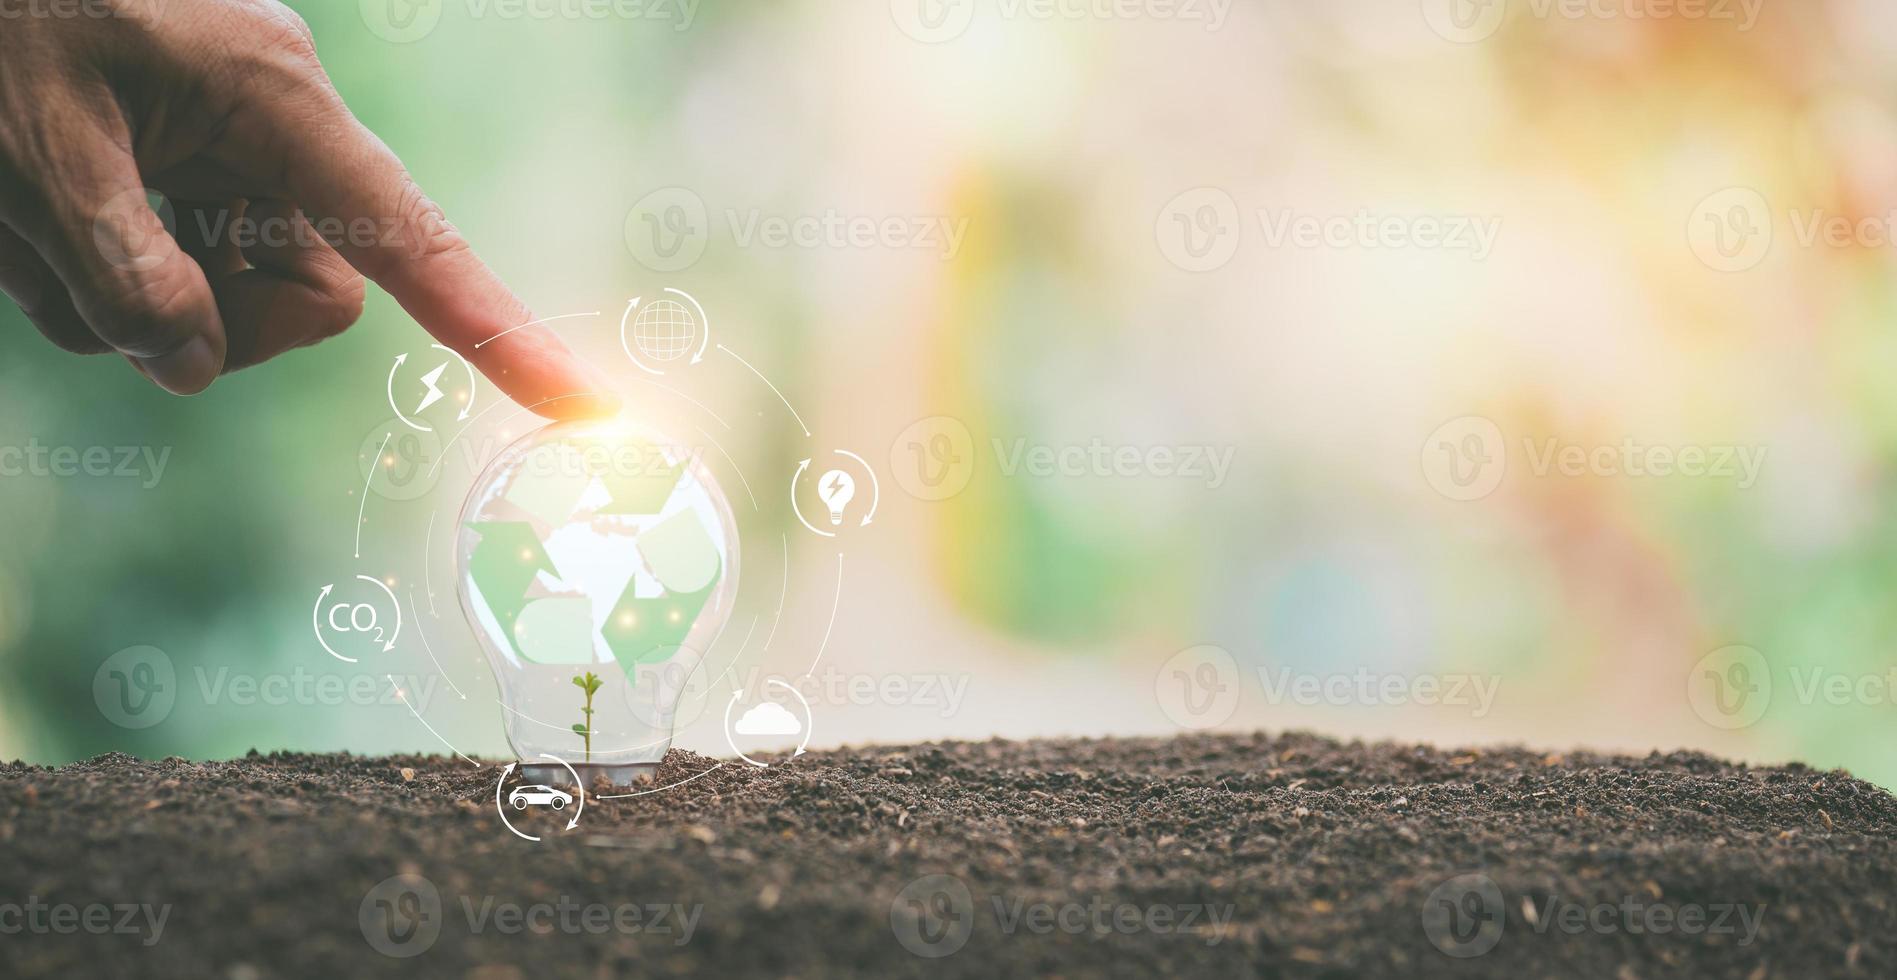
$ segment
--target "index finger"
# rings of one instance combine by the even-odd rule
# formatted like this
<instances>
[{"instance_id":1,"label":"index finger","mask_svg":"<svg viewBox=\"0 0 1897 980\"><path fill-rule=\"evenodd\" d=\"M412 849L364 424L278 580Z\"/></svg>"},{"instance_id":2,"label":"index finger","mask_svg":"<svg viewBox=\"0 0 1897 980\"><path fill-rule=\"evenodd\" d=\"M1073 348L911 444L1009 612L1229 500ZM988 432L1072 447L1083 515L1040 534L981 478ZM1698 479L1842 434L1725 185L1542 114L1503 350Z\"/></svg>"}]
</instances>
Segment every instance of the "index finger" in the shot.
<instances>
[{"instance_id":1,"label":"index finger","mask_svg":"<svg viewBox=\"0 0 1897 980\"><path fill-rule=\"evenodd\" d=\"M541 414L555 418L593 417L618 411L619 401L597 373L584 366L552 331L536 324L537 318L479 257L436 205L425 196L395 154L333 95L319 125L289 126L285 177L289 194L312 217L328 218L347 229L373 229L373 233L336 235L335 247L352 266L388 291L413 318L442 343L462 354L511 398Z\"/></svg>"}]
</instances>

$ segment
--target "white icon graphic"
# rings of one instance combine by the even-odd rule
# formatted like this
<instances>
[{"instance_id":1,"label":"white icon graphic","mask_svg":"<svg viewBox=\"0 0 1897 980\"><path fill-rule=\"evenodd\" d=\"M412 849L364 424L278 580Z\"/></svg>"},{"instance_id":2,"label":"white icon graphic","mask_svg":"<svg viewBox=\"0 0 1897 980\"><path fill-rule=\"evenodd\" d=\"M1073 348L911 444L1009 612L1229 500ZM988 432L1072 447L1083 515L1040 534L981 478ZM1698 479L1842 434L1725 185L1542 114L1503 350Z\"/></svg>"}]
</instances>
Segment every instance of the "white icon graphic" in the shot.
<instances>
[{"instance_id":1,"label":"white icon graphic","mask_svg":"<svg viewBox=\"0 0 1897 980\"><path fill-rule=\"evenodd\" d=\"M509 794L508 799L511 806L518 810L523 810L530 805L544 805L560 811L573 802L573 795L556 788L541 784L517 787Z\"/></svg>"},{"instance_id":2,"label":"white icon graphic","mask_svg":"<svg viewBox=\"0 0 1897 980\"><path fill-rule=\"evenodd\" d=\"M818 481L820 499L829 510L829 521L832 526L841 526L844 510L855 496L855 481L847 472L833 469L825 473Z\"/></svg>"},{"instance_id":3,"label":"white icon graphic","mask_svg":"<svg viewBox=\"0 0 1897 980\"><path fill-rule=\"evenodd\" d=\"M781 687L801 704L805 718L801 721L782 705L772 701L762 701L746 710L734 725L732 714L743 694L742 690L734 690L725 710L724 725L727 743L736 755L754 767L766 768L769 764L752 757L739 748L735 736L792 735L802 734L801 740L791 755L792 759L805 754L811 735L811 708L805 696L788 682L773 678L766 682L766 687Z\"/></svg>"},{"instance_id":4,"label":"white icon graphic","mask_svg":"<svg viewBox=\"0 0 1897 980\"><path fill-rule=\"evenodd\" d=\"M620 334L623 349L637 367L649 374L662 375L666 373L662 365L683 361L689 356L688 364L695 365L702 361L710 342L709 321L702 306L690 295L680 290L668 287L663 291L677 298L661 298L641 307L642 297L633 297L621 319Z\"/></svg>"},{"instance_id":5,"label":"white icon graphic","mask_svg":"<svg viewBox=\"0 0 1897 980\"><path fill-rule=\"evenodd\" d=\"M1488 496L1498 488L1506 475L1507 465L1505 441L1499 426L1490 420L1479 416L1465 416L1446 423L1435 430L1425 441L1421 450L1421 463L1425 479L1433 489L1448 499L1460 502L1474 501Z\"/></svg>"},{"instance_id":6,"label":"white icon graphic","mask_svg":"<svg viewBox=\"0 0 1897 980\"><path fill-rule=\"evenodd\" d=\"M394 391L396 376L409 358L405 351L394 359L385 383L385 392L391 409L403 424L419 432L432 433L433 427L409 415L417 416L447 397L438 384L441 378L452 362L444 361L419 378L422 389L420 400L412 412L405 415L397 404ZM460 362L468 377L468 394L457 416L457 421L466 421L472 412L475 377L472 365L456 351L435 343L432 348L444 351Z\"/></svg>"},{"instance_id":7,"label":"white icon graphic","mask_svg":"<svg viewBox=\"0 0 1897 980\"><path fill-rule=\"evenodd\" d=\"M849 469L839 467L824 471L816 481L816 495L827 511L829 526L841 526L846 511L857 499L861 479ZM880 482L876 473L862 457L848 450L833 450L835 454L854 464L867 479L870 485L868 509L856 526L869 526L874 519L880 504ZM819 528L804 515L798 490L814 460L808 458L801 461L793 474L790 489L793 512L807 530L824 537L836 537L836 532Z\"/></svg>"},{"instance_id":8,"label":"white icon graphic","mask_svg":"<svg viewBox=\"0 0 1897 980\"><path fill-rule=\"evenodd\" d=\"M348 663L358 663L357 659L338 653L325 638L324 625L333 633L353 633L367 636L373 644L380 644L383 653L392 651L401 631L402 621L401 606L388 584L374 577L358 574L355 579L376 585L386 595L394 614L392 628L383 627L379 606L367 602L329 601L335 585L330 583L321 588L312 612L312 623L314 634L323 650L335 659Z\"/></svg>"},{"instance_id":9,"label":"white icon graphic","mask_svg":"<svg viewBox=\"0 0 1897 980\"><path fill-rule=\"evenodd\" d=\"M747 709L734 726L734 732L745 735L794 735L802 733L802 726L798 719L786 708L775 702L765 701Z\"/></svg>"},{"instance_id":10,"label":"white icon graphic","mask_svg":"<svg viewBox=\"0 0 1897 980\"><path fill-rule=\"evenodd\" d=\"M444 362L433 369L422 377L421 382L425 389L424 396L412 414L418 415L445 397L438 385L439 378L445 371L448 365Z\"/></svg>"}]
</instances>

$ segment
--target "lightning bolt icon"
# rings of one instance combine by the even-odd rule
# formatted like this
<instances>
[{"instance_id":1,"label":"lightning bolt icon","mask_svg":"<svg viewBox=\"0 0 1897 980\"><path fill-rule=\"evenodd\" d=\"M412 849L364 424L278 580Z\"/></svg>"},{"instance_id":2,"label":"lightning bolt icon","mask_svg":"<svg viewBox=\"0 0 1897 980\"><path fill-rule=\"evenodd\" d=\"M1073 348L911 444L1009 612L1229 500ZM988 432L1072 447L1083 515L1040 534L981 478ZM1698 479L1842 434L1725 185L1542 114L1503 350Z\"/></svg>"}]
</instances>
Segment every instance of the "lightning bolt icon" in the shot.
<instances>
[{"instance_id":1,"label":"lightning bolt icon","mask_svg":"<svg viewBox=\"0 0 1897 980\"><path fill-rule=\"evenodd\" d=\"M828 485L827 489L829 494L834 495L837 491L842 480L841 475L833 475Z\"/></svg>"},{"instance_id":2,"label":"lightning bolt icon","mask_svg":"<svg viewBox=\"0 0 1897 980\"><path fill-rule=\"evenodd\" d=\"M445 362L426 374L420 379L426 390L424 397L412 414L418 415L432 405L444 398L444 394L438 386L438 380L449 365Z\"/></svg>"}]
</instances>

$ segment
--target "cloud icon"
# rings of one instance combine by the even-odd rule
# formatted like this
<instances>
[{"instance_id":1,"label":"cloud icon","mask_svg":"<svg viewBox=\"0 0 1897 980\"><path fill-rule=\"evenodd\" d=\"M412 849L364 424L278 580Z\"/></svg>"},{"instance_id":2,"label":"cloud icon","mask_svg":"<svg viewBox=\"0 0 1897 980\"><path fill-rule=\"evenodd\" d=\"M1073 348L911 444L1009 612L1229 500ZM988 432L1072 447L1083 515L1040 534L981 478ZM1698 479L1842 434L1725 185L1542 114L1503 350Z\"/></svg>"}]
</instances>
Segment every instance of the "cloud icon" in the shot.
<instances>
[{"instance_id":1,"label":"cloud icon","mask_svg":"<svg viewBox=\"0 0 1897 980\"><path fill-rule=\"evenodd\" d=\"M747 709L734 726L735 733L746 735L796 735L802 731L801 722L779 703L766 701Z\"/></svg>"}]
</instances>

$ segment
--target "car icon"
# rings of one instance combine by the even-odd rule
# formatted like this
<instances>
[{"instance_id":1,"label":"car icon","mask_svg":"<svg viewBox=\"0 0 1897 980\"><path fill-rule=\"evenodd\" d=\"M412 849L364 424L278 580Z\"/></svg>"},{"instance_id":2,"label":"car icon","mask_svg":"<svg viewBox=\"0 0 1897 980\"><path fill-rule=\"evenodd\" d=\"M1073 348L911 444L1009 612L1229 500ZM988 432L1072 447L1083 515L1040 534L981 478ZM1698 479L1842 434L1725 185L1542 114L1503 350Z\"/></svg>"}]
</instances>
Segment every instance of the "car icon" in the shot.
<instances>
[{"instance_id":1,"label":"car icon","mask_svg":"<svg viewBox=\"0 0 1897 980\"><path fill-rule=\"evenodd\" d=\"M510 803L517 810L524 809L530 804L547 805L556 810L562 809L574 799L568 792L545 785L529 785L516 788L509 796Z\"/></svg>"}]
</instances>

